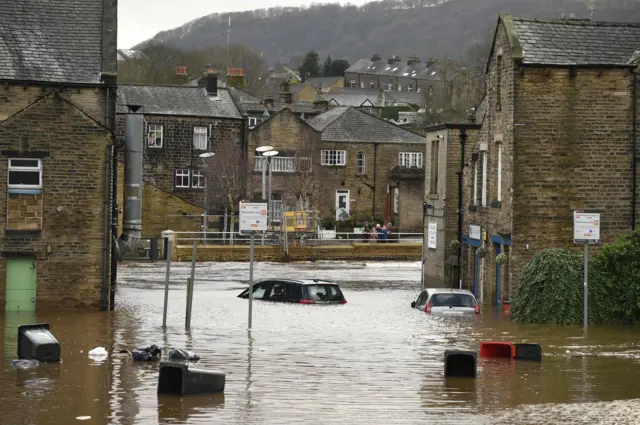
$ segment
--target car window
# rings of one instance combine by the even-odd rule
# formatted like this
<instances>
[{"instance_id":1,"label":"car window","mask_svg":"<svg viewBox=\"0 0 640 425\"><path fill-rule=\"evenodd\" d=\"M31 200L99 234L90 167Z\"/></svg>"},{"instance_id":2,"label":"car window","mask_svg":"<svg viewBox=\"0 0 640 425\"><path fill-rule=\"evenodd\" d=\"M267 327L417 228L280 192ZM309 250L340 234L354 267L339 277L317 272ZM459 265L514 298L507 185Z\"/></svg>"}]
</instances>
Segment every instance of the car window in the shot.
<instances>
[{"instance_id":1,"label":"car window","mask_svg":"<svg viewBox=\"0 0 640 425\"><path fill-rule=\"evenodd\" d=\"M273 282L270 294L269 299L276 300L284 300L290 298L291 289L291 285L286 282L277 282Z\"/></svg>"},{"instance_id":2,"label":"car window","mask_svg":"<svg viewBox=\"0 0 640 425\"><path fill-rule=\"evenodd\" d=\"M316 301L343 301L343 296L338 286L336 285L327 285L320 284L316 285L307 285L307 291L309 299Z\"/></svg>"},{"instance_id":3,"label":"car window","mask_svg":"<svg viewBox=\"0 0 640 425\"><path fill-rule=\"evenodd\" d=\"M264 299L268 288L270 286L270 282L263 282L257 284L253 286L253 298L256 299Z\"/></svg>"},{"instance_id":4,"label":"car window","mask_svg":"<svg viewBox=\"0 0 640 425\"><path fill-rule=\"evenodd\" d=\"M435 293L430 299L432 307L463 307L474 308L476 303L474 299L470 294L450 293Z\"/></svg>"},{"instance_id":5,"label":"car window","mask_svg":"<svg viewBox=\"0 0 640 425\"><path fill-rule=\"evenodd\" d=\"M425 304L426 302L427 293L426 292L422 292L419 296L416 302L416 306L420 306Z\"/></svg>"}]
</instances>

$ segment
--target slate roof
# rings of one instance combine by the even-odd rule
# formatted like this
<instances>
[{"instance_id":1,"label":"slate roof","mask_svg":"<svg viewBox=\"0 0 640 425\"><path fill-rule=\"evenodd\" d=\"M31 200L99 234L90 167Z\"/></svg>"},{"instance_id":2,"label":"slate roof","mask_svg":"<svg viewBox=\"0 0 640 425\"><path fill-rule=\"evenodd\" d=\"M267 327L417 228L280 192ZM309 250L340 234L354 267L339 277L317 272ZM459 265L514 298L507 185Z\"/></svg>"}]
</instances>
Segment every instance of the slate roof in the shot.
<instances>
[{"instance_id":1,"label":"slate roof","mask_svg":"<svg viewBox=\"0 0 640 425\"><path fill-rule=\"evenodd\" d=\"M299 102L288 104L279 102L275 102L274 105L267 108L270 114L272 114L286 107L295 113L314 114L321 113L314 106L311 102ZM242 103L242 107L248 112L263 112L266 106L261 102L249 102L247 103Z\"/></svg>"},{"instance_id":2,"label":"slate roof","mask_svg":"<svg viewBox=\"0 0 640 425\"><path fill-rule=\"evenodd\" d=\"M402 78L411 78L425 80L441 80L445 79L450 81L458 75L458 71L449 70L445 72L446 66L441 63L437 62L430 64L424 62L414 63L410 65L406 63L400 62L391 65L381 60L372 62L370 59L360 59L346 70L345 73L354 73L368 75L390 76Z\"/></svg>"},{"instance_id":3,"label":"slate roof","mask_svg":"<svg viewBox=\"0 0 640 425\"><path fill-rule=\"evenodd\" d=\"M425 103L425 99L422 93L405 91L383 91L383 100L379 100L379 91L374 89L368 89L348 88L344 88L336 89L335 92L324 94L324 97L333 104L337 104L343 106L360 106L368 100L374 105L380 107L385 106L384 101L400 104L415 104L420 105Z\"/></svg>"},{"instance_id":4,"label":"slate roof","mask_svg":"<svg viewBox=\"0 0 640 425\"><path fill-rule=\"evenodd\" d=\"M376 143L426 143L426 138L398 126L372 116L355 108L349 107L337 107L325 113L307 120L308 124L321 133L321 140L331 142L353 142Z\"/></svg>"},{"instance_id":5,"label":"slate roof","mask_svg":"<svg viewBox=\"0 0 640 425\"><path fill-rule=\"evenodd\" d=\"M640 23L630 23L600 22L585 20L559 20L543 21L534 19L512 18L514 34L519 42L522 49L522 63L527 64L566 65L626 65L640 46ZM509 19L510 15L504 15L503 19Z\"/></svg>"},{"instance_id":6,"label":"slate roof","mask_svg":"<svg viewBox=\"0 0 640 425\"><path fill-rule=\"evenodd\" d=\"M127 113L126 104L143 105L143 114L190 116L195 116L219 118L242 118L242 114L235 105L231 95L227 89L219 88L215 97L208 96L205 88L185 86L151 85L132 85L120 84L117 91L118 98L117 113Z\"/></svg>"},{"instance_id":7,"label":"slate roof","mask_svg":"<svg viewBox=\"0 0 640 425\"><path fill-rule=\"evenodd\" d=\"M102 32L103 0L1 0L0 5L0 80L23 80L32 81L100 84L102 65Z\"/></svg>"},{"instance_id":8,"label":"slate roof","mask_svg":"<svg viewBox=\"0 0 640 425\"><path fill-rule=\"evenodd\" d=\"M309 78L306 82L312 85L316 89L320 87L320 86L324 89L328 88L337 81L341 79L343 79L343 77L316 77L314 78Z\"/></svg>"}]
</instances>

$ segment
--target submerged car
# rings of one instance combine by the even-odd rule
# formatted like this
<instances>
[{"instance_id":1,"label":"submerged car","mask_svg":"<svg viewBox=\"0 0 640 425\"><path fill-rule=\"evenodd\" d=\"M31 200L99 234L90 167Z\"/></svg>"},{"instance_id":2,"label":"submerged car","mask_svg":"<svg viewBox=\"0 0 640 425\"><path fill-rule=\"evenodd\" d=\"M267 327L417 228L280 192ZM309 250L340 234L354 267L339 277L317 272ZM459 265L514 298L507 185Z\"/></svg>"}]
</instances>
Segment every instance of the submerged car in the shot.
<instances>
[{"instance_id":1,"label":"submerged car","mask_svg":"<svg viewBox=\"0 0 640 425\"><path fill-rule=\"evenodd\" d=\"M411 303L411 307L423 311L428 314L447 316L458 316L480 314L479 305L473 293L467 290L457 289L430 288L422 291L417 300Z\"/></svg>"},{"instance_id":2,"label":"submerged car","mask_svg":"<svg viewBox=\"0 0 640 425\"><path fill-rule=\"evenodd\" d=\"M293 303L306 304L347 304L342 292L337 284L332 282L315 279L311 280L297 279L270 279L254 283L253 288L253 299L269 301ZM249 298L249 287L238 295L239 298Z\"/></svg>"}]
</instances>

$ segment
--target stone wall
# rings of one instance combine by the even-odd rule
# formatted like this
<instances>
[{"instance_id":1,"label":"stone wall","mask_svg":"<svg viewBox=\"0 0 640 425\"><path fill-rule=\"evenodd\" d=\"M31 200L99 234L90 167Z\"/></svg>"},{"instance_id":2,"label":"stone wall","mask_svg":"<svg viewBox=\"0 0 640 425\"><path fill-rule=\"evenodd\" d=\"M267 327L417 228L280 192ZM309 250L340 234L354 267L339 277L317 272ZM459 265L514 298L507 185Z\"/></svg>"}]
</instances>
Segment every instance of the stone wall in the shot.
<instances>
[{"instance_id":1,"label":"stone wall","mask_svg":"<svg viewBox=\"0 0 640 425\"><path fill-rule=\"evenodd\" d=\"M92 88L67 90L63 95L67 102L52 93L18 113L36 99L46 94L41 88L9 85L1 90L0 114L17 114L0 124L0 149L4 157L0 164L0 186L4 191L4 208L0 208L1 253L0 266L0 304L3 308L6 284L6 258L13 256L31 256L37 258L37 284L36 305L38 309L49 307L56 310L71 308L84 308L95 309L99 308L104 260L105 191L109 188L105 183L106 148L111 141L110 134L68 102L72 102L97 120L104 120L103 93ZM40 194L16 197L7 193L8 159L13 158L41 158L43 171L43 188ZM25 229L18 225L16 218L24 214L36 216L40 210L42 224L40 229L33 228Z\"/></svg>"}]
</instances>

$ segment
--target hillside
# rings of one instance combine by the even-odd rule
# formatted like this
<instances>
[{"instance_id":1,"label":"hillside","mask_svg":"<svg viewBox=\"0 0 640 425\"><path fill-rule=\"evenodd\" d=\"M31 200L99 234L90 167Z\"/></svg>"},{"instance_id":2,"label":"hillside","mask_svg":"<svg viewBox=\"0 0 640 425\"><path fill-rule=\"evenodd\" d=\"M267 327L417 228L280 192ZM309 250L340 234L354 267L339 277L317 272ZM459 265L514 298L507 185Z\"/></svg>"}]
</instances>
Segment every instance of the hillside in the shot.
<instances>
[{"instance_id":1,"label":"hillside","mask_svg":"<svg viewBox=\"0 0 640 425\"><path fill-rule=\"evenodd\" d=\"M373 2L360 7L333 4L312 6L307 8L275 8L227 14L213 14L193 21L178 28L157 34L150 42L162 42L174 47L190 49L226 44L229 15L232 22L231 43L245 45L254 51L261 52L271 62L284 61L314 49L324 56L329 53L335 58L340 56L350 61L378 52L385 58L395 54L403 58L413 54L422 57L459 57L474 44L486 44L494 28L499 12L507 12L516 16L546 18L559 18L562 12L573 13L579 18L589 17L587 6L592 0L388 0L383 2ZM640 0L596 0L593 20L640 21ZM149 40L136 47L149 45Z\"/></svg>"}]
</instances>

